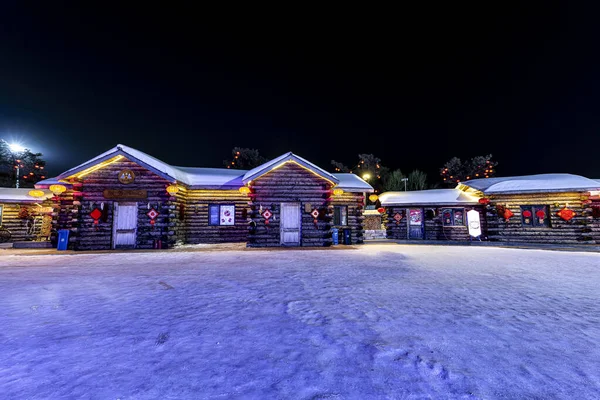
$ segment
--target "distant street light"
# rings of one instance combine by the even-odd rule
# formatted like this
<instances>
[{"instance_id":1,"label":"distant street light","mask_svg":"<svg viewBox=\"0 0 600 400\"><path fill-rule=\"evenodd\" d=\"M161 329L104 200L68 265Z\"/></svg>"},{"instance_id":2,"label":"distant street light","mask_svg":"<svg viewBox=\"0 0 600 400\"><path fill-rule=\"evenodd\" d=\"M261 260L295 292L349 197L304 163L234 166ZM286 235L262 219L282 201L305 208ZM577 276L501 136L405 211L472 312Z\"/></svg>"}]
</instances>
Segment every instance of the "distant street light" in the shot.
<instances>
[{"instance_id":1,"label":"distant street light","mask_svg":"<svg viewBox=\"0 0 600 400\"><path fill-rule=\"evenodd\" d=\"M26 148L17 143L11 143L8 145L11 152L14 153L20 153L24 151L25 149Z\"/></svg>"},{"instance_id":2,"label":"distant street light","mask_svg":"<svg viewBox=\"0 0 600 400\"><path fill-rule=\"evenodd\" d=\"M408 179L406 176L405 178L401 178L402 182L403 180L405 184L405 191L407 191L407 183Z\"/></svg>"}]
</instances>

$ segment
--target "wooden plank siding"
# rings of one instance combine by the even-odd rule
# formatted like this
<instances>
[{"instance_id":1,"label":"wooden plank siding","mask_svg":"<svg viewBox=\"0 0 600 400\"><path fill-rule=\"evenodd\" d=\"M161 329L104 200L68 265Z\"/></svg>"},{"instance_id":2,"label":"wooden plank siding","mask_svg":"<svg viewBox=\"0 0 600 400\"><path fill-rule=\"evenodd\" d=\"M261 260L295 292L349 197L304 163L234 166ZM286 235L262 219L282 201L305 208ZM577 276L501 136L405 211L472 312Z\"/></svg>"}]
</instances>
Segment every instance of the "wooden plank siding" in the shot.
<instances>
[{"instance_id":1,"label":"wooden plank siding","mask_svg":"<svg viewBox=\"0 0 600 400\"><path fill-rule=\"evenodd\" d=\"M246 242L248 235L248 219L247 215L249 199L247 195L242 194L237 190L188 190L185 199L185 220L184 224L185 242L190 244L205 243ZM235 214L234 225L224 226L214 225L209 225L209 205L235 205Z\"/></svg>"},{"instance_id":2,"label":"wooden plank siding","mask_svg":"<svg viewBox=\"0 0 600 400\"><path fill-rule=\"evenodd\" d=\"M364 197L362 193L357 193L345 192L341 195L335 195L331 197L331 203L333 206L340 205L344 205L348 207L348 220L346 226L339 226L333 225L334 227L339 229L339 243L343 243L343 229L351 229L351 244L362 244L364 241L364 228L365 216L363 215L364 207Z\"/></svg>"},{"instance_id":3,"label":"wooden plank siding","mask_svg":"<svg viewBox=\"0 0 600 400\"><path fill-rule=\"evenodd\" d=\"M423 206L419 205L409 206L401 205L403 206L386 206L386 212L388 216L387 225L387 239L404 240L408 240L408 210L415 208L423 209L424 213L424 232L423 239L413 239L416 240L437 240L460 241L467 241L471 239L466 224L466 213L470 210L474 209L479 212L482 229L482 236L484 236L487 226L485 219L485 211L483 206ZM442 219L442 210L447 208L454 209L463 208L465 225L459 226L444 226ZM398 224L394 218L395 213L400 213L403 217ZM434 210L434 214L433 218L429 219L425 215L428 210Z\"/></svg>"},{"instance_id":4,"label":"wooden plank siding","mask_svg":"<svg viewBox=\"0 0 600 400\"><path fill-rule=\"evenodd\" d=\"M568 193L542 193L503 195L496 195L490 196L491 201L486 216L488 224L488 235L490 240L506 242L562 243L580 243L596 244L600 243L600 219L592 217L592 204L586 204L582 202L590 197L584 192L572 192ZM548 205L550 222L550 227L533 227L523 226L521 212L521 206L529 205ZM510 209L515 215L507 221L497 215L495 211L498 204ZM565 221L556 214L566 205L577 214L569 221Z\"/></svg>"},{"instance_id":5,"label":"wooden plank siding","mask_svg":"<svg viewBox=\"0 0 600 400\"><path fill-rule=\"evenodd\" d=\"M300 241L299 246L331 246L332 240L333 204L348 205L348 222L352 233L353 243L362 243L362 202L360 208L358 203L363 197L350 193L346 193L335 200L332 191L333 183L292 162L288 162L280 167L265 174L252 181L250 185L252 190L249 215L250 221L256 224L255 230L248 235L248 247L263 247L280 246L280 214L281 203L286 202L299 203L301 216ZM261 214L261 207L263 212L268 208L273 214L267 225ZM315 225L314 219L310 212L315 209L319 210L320 214Z\"/></svg>"},{"instance_id":6,"label":"wooden plank siding","mask_svg":"<svg viewBox=\"0 0 600 400\"><path fill-rule=\"evenodd\" d=\"M138 203L138 218L136 248L148 249L153 248L155 239L163 240L163 247L171 247L176 240L175 230L179 224L175 221L175 214L178 204L178 197L171 197L165 190L170 182L139 165L125 158L94 171L73 182L73 189L61 194L60 208L57 213L56 218L58 229L70 229L69 247L78 250L99 250L112 248L112 238L113 216L116 201L133 202ZM122 190L144 190L147 194L147 198L117 200L104 198L105 189ZM131 169L135 175L134 183L126 184L119 183L118 172L125 169ZM100 219L98 224L94 224L94 220L89 214L95 208L100 208L103 202L107 216L106 221ZM150 224L150 218L146 215L149 205L160 213L154 226Z\"/></svg>"},{"instance_id":7,"label":"wooden plank siding","mask_svg":"<svg viewBox=\"0 0 600 400\"><path fill-rule=\"evenodd\" d=\"M7 229L11 232L11 237L10 242L37 240L41 232L43 218L52 218L53 212L53 204L52 200L45 200L38 203L39 205L28 203L0 203L2 210L2 219L0 222L0 226ZM35 224L29 234L28 219L18 217L22 209L26 209L35 219ZM49 239L49 236L45 238Z\"/></svg>"}]
</instances>

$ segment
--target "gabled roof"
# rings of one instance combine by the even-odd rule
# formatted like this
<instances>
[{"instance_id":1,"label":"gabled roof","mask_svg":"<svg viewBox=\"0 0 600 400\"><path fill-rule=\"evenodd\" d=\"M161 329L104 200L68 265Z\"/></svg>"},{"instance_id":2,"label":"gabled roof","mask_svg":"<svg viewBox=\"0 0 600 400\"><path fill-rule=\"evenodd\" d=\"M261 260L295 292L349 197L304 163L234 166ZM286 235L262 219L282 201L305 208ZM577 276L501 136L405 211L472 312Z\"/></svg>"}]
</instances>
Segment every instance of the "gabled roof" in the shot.
<instances>
[{"instance_id":1,"label":"gabled roof","mask_svg":"<svg viewBox=\"0 0 600 400\"><path fill-rule=\"evenodd\" d=\"M51 191L47 190L43 190L44 196L39 198L35 198L27 194L33 189L29 188L0 188L0 203L34 203L42 201L50 198L54 195Z\"/></svg>"},{"instance_id":2,"label":"gabled roof","mask_svg":"<svg viewBox=\"0 0 600 400\"><path fill-rule=\"evenodd\" d=\"M457 189L430 189L432 190L387 192L383 193L379 196L379 200L383 206L400 205L445 205L449 206L456 205L474 205L478 204L478 198L470 194Z\"/></svg>"},{"instance_id":3,"label":"gabled roof","mask_svg":"<svg viewBox=\"0 0 600 400\"><path fill-rule=\"evenodd\" d=\"M83 163L60 174L57 178L64 179L83 171L99 163L113 158L120 155L145 167L160 176L171 181L175 180L184 182L185 174L173 167L147 154L133 148L118 143L117 146Z\"/></svg>"},{"instance_id":4,"label":"gabled roof","mask_svg":"<svg viewBox=\"0 0 600 400\"><path fill-rule=\"evenodd\" d=\"M482 192L487 195L498 194L512 194L542 192L559 192L580 191L595 190L599 188L600 184L593 180L578 175L560 173L556 174L544 174L520 176L477 179L462 182L463 185Z\"/></svg>"},{"instance_id":5,"label":"gabled roof","mask_svg":"<svg viewBox=\"0 0 600 400\"><path fill-rule=\"evenodd\" d=\"M368 192L370 193L374 191L373 187L357 175L350 173L338 173L333 175L340 181L336 187L348 192Z\"/></svg>"},{"instance_id":6,"label":"gabled roof","mask_svg":"<svg viewBox=\"0 0 600 400\"><path fill-rule=\"evenodd\" d=\"M261 176L271 171L286 162L291 161L295 162L311 171L317 175L336 184L339 183L339 179L335 176L312 163L290 152L288 152L249 171L244 175L243 180L244 184Z\"/></svg>"},{"instance_id":7,"label":"gabled roof","mask_svg":"<svg viewBox=\"0 0 600 400\"><path fill-rule=\"evenodd\" d=\"M366 182L356 175L352 174L331 174L306 160L290 152L285 154L249 171L223 168L201 168L173 166L145 153L122 144L119 144L113 148L81 164L62 173L56 177L37 182L36 187L45 188L52 184L60 183L67 186L70 184L58 180L63 180L78 174L102 162L107 161L119 156L124 157L144 167L169 181L181 183L191 189L236 189L253 179L266 173L288 161L293 161L335 184L345 191L373 192L373 188Z\"/></svg>"}]
</instances>

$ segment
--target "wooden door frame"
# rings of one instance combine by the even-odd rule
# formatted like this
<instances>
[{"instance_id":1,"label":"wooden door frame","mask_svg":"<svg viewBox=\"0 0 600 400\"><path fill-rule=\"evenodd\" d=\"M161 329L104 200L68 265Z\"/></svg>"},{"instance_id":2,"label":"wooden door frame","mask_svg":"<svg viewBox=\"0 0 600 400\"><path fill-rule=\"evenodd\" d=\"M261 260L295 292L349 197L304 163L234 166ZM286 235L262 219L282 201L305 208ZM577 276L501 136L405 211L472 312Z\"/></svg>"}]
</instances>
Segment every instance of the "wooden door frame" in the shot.
<instances>
[{"instance_id":1,"label":"wooden door frame","mask_svg":"<svg viewBox=\"0 0 600 400\"><path fill-rule=\"evenodd\" d=\"M280 221L280 245L283 246L297 247L301 247L302 239L302 206L301 202L280 202L280 216L279 214ZM293 245L283 243L283 207L284 204L294 204L298 206L298 242Z\"/></svg>"},{"instance_id":2,"label":"wooden door frame","mask_svg":"<svg viewBox=\"0 0 600 400\"><path fill-rule=\"evenodd\" d=\"M116 224L118 216L118 209L119 205L135 205L136 209L136 218L135 235L135 239L134 243L133 248L137 248L137 235L138 219L137 214L139 206L137 202L126 201L122 202L118 202L114 201L113 204L112 228L111 249L116 249Z\"/></svg>"}]
</instances>

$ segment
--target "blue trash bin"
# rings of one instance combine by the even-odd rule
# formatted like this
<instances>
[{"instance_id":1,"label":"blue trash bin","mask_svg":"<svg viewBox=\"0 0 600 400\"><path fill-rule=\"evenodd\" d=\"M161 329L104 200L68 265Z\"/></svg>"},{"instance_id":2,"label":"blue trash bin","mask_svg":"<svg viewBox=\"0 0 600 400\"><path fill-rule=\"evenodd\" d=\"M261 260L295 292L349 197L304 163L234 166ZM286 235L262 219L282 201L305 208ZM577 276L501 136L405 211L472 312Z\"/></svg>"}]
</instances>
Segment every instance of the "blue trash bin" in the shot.
<instances>
[{"instance_id":1,"label":"blue trash bin","mask_svg":"<svg viewBox=\"0 0 600 400\"><path fill-rule=\"evenodd\" d=\"M349 229L344 229L343 232L343 243L346 245L351 245L351 230Z\"/></svg>"},{"instance_id":2,"label":"blue trash bin","mask_svg":"<svg viewBox=\"0 0 600 400\"><path fill-rule=\"evenodd\" d=\"M58 237L57 250L67 250L69 235L70 230L65 229L61 229L63 230L58 230Z\"/></svg>"},{"instance_id":3,"label":"blue trash bin","mask_svg":"<svg viewBox=\"0 0 600 400\"><path fill-rule=\"evenodd\" d=\"M338 245L339 243L339 230L336 228L332 228L332 233L333 245Z\"/></svg>"}]
</instances>

